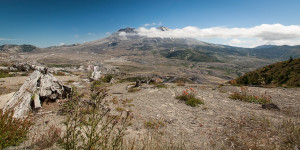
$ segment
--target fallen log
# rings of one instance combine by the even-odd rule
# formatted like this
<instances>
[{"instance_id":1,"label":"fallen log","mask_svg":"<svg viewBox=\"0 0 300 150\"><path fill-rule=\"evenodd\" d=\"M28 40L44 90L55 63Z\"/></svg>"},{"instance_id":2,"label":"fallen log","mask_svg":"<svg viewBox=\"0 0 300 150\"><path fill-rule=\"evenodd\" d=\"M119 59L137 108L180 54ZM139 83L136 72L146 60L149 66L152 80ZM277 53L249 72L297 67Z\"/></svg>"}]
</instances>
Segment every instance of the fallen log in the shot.
<instances>
[{"instance_id":1,"label":"fallen log","mask_svg":"<svg viewBox=\"0 0 300 150\"><path fill-rule=\"evenodd\" d=\"M37 109L42 107L41 105L41 101L48 100L55 100L59 98L67 98L70 94L72 90L70 87L63 85L61 81L57 80L51 73L47 71L47 67L43 70L35 70L20 88L13 96L9 101L6 106L5 105L4 111L10 110L14 110L14 117L17 118L22 118L27 115L32 108L31 107L31 102L35 106L33 107Z\"/></svg>"},{"instance_id":2,"label":"fallen log","mask_svg":"<svg viewBox=\"0 0 300 150\"><path fill-rule=\"evenodd\" d=\"M30 76L20 88L13 96L8 102L4 109L4 111L10 110L10 109L14 110L14 117L17 118L21 118L27 114L29 112L30 108L31 98L34 92L36 91L37 87L37 82L39 79L41 75L41 72L39 71L34 71Z\"/></svg>"}]
</instances>

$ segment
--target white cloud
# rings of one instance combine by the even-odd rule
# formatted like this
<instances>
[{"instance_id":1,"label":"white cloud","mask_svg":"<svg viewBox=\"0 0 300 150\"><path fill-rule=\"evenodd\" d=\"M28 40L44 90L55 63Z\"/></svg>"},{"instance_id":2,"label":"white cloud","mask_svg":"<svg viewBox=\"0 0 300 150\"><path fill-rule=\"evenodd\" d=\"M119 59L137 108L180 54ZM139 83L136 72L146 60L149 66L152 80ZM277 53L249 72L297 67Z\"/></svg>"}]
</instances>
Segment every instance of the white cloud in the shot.
<instances>
[{"instance_id":1,"label":"white cloud","mask_svg":"<svg viewBox=\"0 0 300 150\"><path fill-rule=\"evenodd\" d=\"M154 22L149 24L148 23L144 24L145 27L152 26L161 26L163 24L160 22L156 23Z\"/></svg>"},{"instance_id":2,"label":"white cloud","mask_svg":"<svg viewBox=\"0 0 300 150\"><path fill-rule=\"evenodd\" d=\"M95 36L97 34L93 33L90 32L86 34L89 36Z\"/></svg>"},{"instance_id":3,"label":"white cloud","mask_svg":"<svg viewBox=\"0 0 300 150\"><path fill-rule=\"evenodd\" d=\"M66 44L62 42L61 41L60 46L64 45Z\"/></svg>"},{"instance_id":4,"label":"white cloud","mask_svg":"<svg viewBox=\"0 0 300 150\"><path fill-rule=\"evenodd\" d=\"M75 38L79 38L79 35L75 34L77 35L74 35Z\"/></svg>"},{"instance_id":5,"label":"white cloud","mask_svg":"<svg viewBox=\"0 0 300 150\"><path fill-rule=\"evenodd\" d=\"M181 29L173 29L169 31L161 31L153 27L149 28L141 27L135 30L139 33L138 34L142 36L155 37L168 38L166 37L177 38L195 38L201 40L206 40L218 38L225 39L227 40L227 42L221 43L216 44L228 44L234 46L253 47L264 44L285 45L283 44L292 45L300 45L300 25L291 25L287 26L280 24L263 24L261 25L248 28L232 28L222 27L200 28L192 26L188 26Z\"/></svg>"},{"instance_id":6,"label":"white cloud","mask_svg":"<svg viewBox=\"0 0 300 150\"><path fill-rule=\"evenodd\" d=\"M4 38L0 38L0 41L5 41L16 40L20 40L18 39L12 39Z\"/></svg>"}]
</instances>

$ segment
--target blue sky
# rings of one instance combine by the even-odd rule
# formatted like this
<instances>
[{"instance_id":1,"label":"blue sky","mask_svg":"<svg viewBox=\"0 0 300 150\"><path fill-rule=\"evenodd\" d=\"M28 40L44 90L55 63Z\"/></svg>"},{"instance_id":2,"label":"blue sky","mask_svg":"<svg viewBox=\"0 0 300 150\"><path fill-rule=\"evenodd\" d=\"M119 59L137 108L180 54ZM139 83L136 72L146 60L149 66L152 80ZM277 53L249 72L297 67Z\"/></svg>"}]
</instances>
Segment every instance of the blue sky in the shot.
<instances>
[{"instance_id":1,"label":"blue sky","mask_svg":"<svg viewBox=\"0 0 300 150\"><path fill-rule=\"evenodd\" d=\"M137 28L145 26L145 24L155 24L154 26L162 25L174 29L182 29L188 26L192 26L201 29L217 27L235 28L250 28L264 24L280 24L286 26L295 25L300 26L300 0L171 0L167 1L159 0L100 0L6 0L0 0L0 45L5 44L32 44L41 47L53 46L63 44L83 43L85 41L91 41L102 38L121 28L128 27L133 27ZM216 37L212 38L205 38L200 40L222 44L227 43L221 38ZM230 40L241 40L238 38L231 38ZM145 28L150 28L150 25Z\"/></svg>"}]
</instances>

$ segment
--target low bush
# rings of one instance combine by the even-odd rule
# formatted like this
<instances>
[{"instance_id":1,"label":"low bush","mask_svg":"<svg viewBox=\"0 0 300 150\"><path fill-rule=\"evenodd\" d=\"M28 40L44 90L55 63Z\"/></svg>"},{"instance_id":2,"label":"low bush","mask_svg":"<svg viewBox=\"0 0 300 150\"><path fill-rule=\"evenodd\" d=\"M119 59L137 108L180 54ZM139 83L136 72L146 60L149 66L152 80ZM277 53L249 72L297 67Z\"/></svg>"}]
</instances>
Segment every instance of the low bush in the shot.
<instances>
[{"instance_id":1,"label":"low bush","mask_svg":"<svg viewBox=\"0 0 300 150\"><path fill-rule=\"evenodd\" d=\"M9 71L7 70L0 70L0 78L12 77L14 75L9 74Z\"/></svg>"},{"instance_id":2,"label":"low bush","mask_svg":"<svg viewBox=\"0 0 300 150\"><path fill-rule=\"evenodd\" d=\"M107 95L107 90L102 87L98 88L94 88L91 95L89 100L83 101L75 97L73 101L72 99L69 103L73 103L71 110L65 110L65 112L69 112L66 116L64 123L66 129L63 136L62 140L59 144L65 149L108 149L106 150L122 149L126 128L132 124L130 122L132 118L131 112L127 111L123 111L119 110L120 112L112 114L111 112L111 108L107 107L108 101L104 99Z\"/></svg>"},{"instance_id":3,"label":"low bush","mask_svg":"<svg viewBox=\"0 0 300 150\"><path fill-rule=\"evenodd\" d=\"M40 135L36 136L34 136L32 140L34 144L34 146L36 146L40 149L44 149L52 147L54 144L55 143L59 141L60 139L61 141L61 129L56 127L57 126L51 125L48 130L44 133Z\"/></svg>"},{"instance_id":4,"label":"low bush","mask_svg":"<svg viewBox=\"0 0 300 150\"><path fill-rule=\"evenodd\" d=\"M167 88L167 85L162 83L154 83L153 85L157 88Z\"/></svg>"},{"instance_id":5,"label":"low bush","mask_svg":"<svg viewBox=\"0 0 300 150\"><path fill-rule=\"evenodd\" d=\"M190 92L189 89L184 90L182 94L183 95L176 96L176 100L177 99L184 101L187 105L194 107L198 106L199 105L204 104L203 100L200 99L195 97L194 91L195 92L193 88L190 88Z\"/></svg>"},{"instance_id":6,"label":"low bush","mask_svg":"<svg viewBox=\"0 0 300 150\"><path fill-rule=\"evenodd\" d=\"M237 92L235 92L229 96L230 99L239 100L249 102L260 104L270 104L271 102L271 97L266 95L266 92L264 95L258 96L251 94L251 90L250 92L247 87L241 87L241 93Z\"/></svg>"},{"instance_id":7,"label":"low bush","mask_svg":"<svg viewBox=\"0 0 300 150\"><path fill-rule=\"evenodd\" d=\"M98 89L96 88L100 88L104 85L103 84L101 80L96 80L92 82L91 86L90 90L91 88L91 91Z\"/></svg>"},{"instance_id":8,"label":"low bush","mask_svg":"<svg viewBox=\"0 0 300 150\"><path fill-rule=\"evenodd\" d=\"M31 125L32 125L32 121L29 119L18 119L13 117L14 112L12 111L5 111L4 113L2 109L0 109L0 149L3 149L10 146L16 146L23 142L27 137L27 134Z\"/></svg>"},{"instance_id":9,"label":"low bush","mask_svg":"<svg viewBox=\"0 0 300 150\"><path fill-rule=\"evenodd\" d=\"M106 74L102 80L102 81L106 83L110 83L111 79L112 81L113 75L109 74L107 76Z\"/></svg>"},{"instance_id":10,"label":"low bush","mask_svg":"<svg viewBox=\"0 0 300 150\"><path fill-rule=\"evenodd\" d=\"M131 88L128 88L128 92L132 93L137 92L141 90L140 88L133 87L129 87Z\"/></svg>"},{"instance_id":11,"label":"low bush","mask_svg":"<svg viewBox=\"0 0 300 150\"><path fill-rule=\"evenodd\" d=\"M177 81L176 84L178 86L185 86L185 82L183 81Z\"/></svg>"},{"instance_id":12,"label":"low bush","mask_svg":"<svg viewBox=\"0 0 300 150\"><path fill-rule=\"evenodd\" d=\"M158 120L152 119L144 122L144 126L149 129L158 129L162 127L165 127L166 125L164 121L162 120Z\"/></svg>"}]
</instances>

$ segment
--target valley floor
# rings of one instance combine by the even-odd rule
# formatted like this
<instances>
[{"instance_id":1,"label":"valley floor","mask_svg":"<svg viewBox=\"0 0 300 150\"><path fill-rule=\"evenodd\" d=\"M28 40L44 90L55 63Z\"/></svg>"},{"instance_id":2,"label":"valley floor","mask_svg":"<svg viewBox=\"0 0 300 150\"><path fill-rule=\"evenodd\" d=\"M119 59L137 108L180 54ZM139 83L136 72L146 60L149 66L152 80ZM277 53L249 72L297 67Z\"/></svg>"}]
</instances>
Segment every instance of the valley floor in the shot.
<instances>
[{"instance_id":1,"label":"valley floor","mask_svg":"<svg viewBox=\"0 0 300 150\"><path fill-rule=\"evenodd\" d=\"M251 126L251 122L266 119L275 126L291 119L295 124L299 126L300 106L300 88L271 88L249 87L249 91L255 95L266 95L271 96L272 101L282 110L279 111L262 109L262 105L229 99L230 94L240 91L240 87L211 85L207 84L187 84L184 86L178 86L175 84L167 83L167 88L157 88L152 85L142 83L141 90L133 93L128 92L127 87L132 83L126 82L124 83L117 83L108 87L108 91L109 95L106 99L117 99L121 100L132 99L129 105L125 108L133 112L133 117L132 123L127 132L127 136L137 139L142 136L153 130L161 132L165 138L184 143L187 149L215 149L226 148L239 149L238 144L244 143L252 143L247 138L234 141L231 139L244 137L239 133L231 134L238 131L244 133L244 128L239 124L249 117L250 119L246 123L245 134L249 134L246 130L258 132L257 138L267 138L259 136L260 132L270 131L275 132L276 129L270 129L263 126L259 127ZM50 125L54 125L64 131L65 128L63 124L64 116L58 114L59 104L57 103L44 104L42 111L33 116L35 122L29 134L29 139L16 149L30 147L32 143L32 138L46 131ZM205 104L198 107L193 107L189 106L174 97L181 95L184 90L191 88L195 91L196 98L201 98ZM77 77L62 77L65 83L71 79L79 82L83 86L77 90L85 89L89 86L86 82ZM276 148L280 148L281 136L270 135L266 137L272 140ZM3 85L8 86L17 84L15 78L6 78L1 80ZM262 145L256 145L259 148L269 147L268 142L263 143L257 142ZM151 123L159 122L159 126L153 127L146 124ZM6 100L2 94L1 99L1 103ZM58 149L58 146L53 146L52 149ZM120 107L116 103L115 108ZM22 76L19 80L24 80ZM240 126L237 130L236 125ZM14 83L10 80L14 79ZM230 142L233 143L230 147Z\"/></svg>"}]
</instances>

